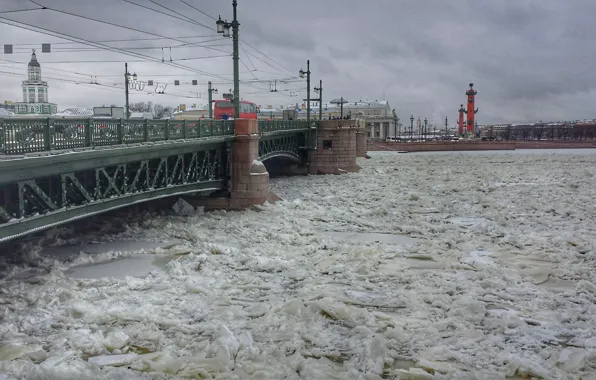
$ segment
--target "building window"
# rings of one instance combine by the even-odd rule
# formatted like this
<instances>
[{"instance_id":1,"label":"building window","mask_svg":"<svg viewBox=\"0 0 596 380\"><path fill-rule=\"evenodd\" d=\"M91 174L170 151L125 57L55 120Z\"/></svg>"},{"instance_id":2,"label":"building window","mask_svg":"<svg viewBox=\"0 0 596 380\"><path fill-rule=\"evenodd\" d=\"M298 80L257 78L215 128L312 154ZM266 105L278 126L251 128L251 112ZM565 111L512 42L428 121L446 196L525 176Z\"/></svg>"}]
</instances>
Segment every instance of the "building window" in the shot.
<instances>
[{"instance_id":1,"label":"building window","mask_svg":"<svg viewBox=\"0 0 596 380\"><path fill-rule=\"evenodd\" d=\"M44 95L44 90L43 88L39 88L38 91L38 102L43 103L41 102L45 102Z\"/></svg>"},{"instance_id":2,"label":"building window","mask_svg":"<svg viewBox=\"0 0 596 380\"><path fill-rule=\"evenodd\" d=\"M23 88L23 102L27 102L27 89L25 88Z\"/></svg>"}]
</instances>

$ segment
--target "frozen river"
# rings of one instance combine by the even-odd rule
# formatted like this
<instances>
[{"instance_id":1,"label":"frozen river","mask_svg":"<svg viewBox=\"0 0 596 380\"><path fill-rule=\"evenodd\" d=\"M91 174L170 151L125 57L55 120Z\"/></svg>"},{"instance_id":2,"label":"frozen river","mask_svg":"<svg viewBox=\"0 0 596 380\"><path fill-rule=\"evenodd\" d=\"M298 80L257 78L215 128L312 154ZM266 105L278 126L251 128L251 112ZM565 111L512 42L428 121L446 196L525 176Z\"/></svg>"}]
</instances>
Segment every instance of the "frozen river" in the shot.
<instances>
[{"instance_id":1,"label":"frozen river","mask_svg":"<svg viewBox=\"0 0 596 380\"><path fill-rule=\"evenodd\" d=\"M272 188L284 201L243 212L222 212L148 216L127 220L121 234L75 237L65 228L47 235L60 246L41 252L32 245L27 255L16 260L10 252L3 252L0 286L0 379L177 379L398 379L517 379L533 377L550 379L593 379L596 372L596 155L594 150L407 154L378 153L360 163L364 170L357 174L285 178L272 181Z\"/></svg>"}]
</instances>

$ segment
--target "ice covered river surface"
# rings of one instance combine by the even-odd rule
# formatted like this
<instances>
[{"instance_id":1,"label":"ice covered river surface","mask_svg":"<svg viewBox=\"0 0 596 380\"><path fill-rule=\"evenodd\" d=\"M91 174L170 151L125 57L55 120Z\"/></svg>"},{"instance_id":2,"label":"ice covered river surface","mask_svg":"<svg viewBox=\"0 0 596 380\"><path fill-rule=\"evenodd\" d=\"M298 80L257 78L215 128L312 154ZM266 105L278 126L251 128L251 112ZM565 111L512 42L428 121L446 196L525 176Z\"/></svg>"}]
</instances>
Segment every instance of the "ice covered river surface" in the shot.
<instances>
[{"instance_id":1,"label":"ice covered river surface","mask_svg":"<svg viewBox=\"0 0 596 380\"><path fill-rule=\"evenodd\" d=\"M415 154L378 153L361 162L362 172L340 176L295 177L272 180L272 189L285 200L247 211L138 216L125 221L124 232L74 237L66 227L46 235L58 246L41 251L32 245L27 255L19 258L4 251L0 289L0 379L350 379L517 379L533 377L547 379L595 379L596 367L596 203L596 155L594 150Z\"/></svg>"}]
</instances>

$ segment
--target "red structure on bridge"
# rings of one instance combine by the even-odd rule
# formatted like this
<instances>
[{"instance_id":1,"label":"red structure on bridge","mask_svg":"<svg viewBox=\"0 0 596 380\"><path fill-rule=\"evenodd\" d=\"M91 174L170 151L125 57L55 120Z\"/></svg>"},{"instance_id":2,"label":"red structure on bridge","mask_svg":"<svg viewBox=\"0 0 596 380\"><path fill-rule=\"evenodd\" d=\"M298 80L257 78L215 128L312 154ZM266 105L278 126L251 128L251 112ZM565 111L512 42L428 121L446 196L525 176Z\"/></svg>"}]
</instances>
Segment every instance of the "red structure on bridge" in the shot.
<instances>
[{"instance_id":1,"label":"red structure on bridge","mask_svg":"<svg viewBox=\"0 0 596 380\"><path fill-rule=\"evenodd\" d=\"M468 134L474 134L475 122L475 115L478 111L478 108L474 109L475 101L475 96L477 93L477 91L473 89L473 83L470 83L469 86L470 87L466 94L468 98L467 105L467 118L466 122Z\"/></svg>"}]
</instances>

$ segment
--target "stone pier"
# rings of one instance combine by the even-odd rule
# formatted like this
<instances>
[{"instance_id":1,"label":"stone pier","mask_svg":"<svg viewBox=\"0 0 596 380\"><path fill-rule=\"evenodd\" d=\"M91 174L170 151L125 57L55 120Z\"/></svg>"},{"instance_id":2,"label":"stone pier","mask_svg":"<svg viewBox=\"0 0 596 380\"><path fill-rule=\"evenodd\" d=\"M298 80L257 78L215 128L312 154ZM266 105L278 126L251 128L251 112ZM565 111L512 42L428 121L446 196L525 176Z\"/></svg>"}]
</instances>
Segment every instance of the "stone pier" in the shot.
<instances>
[{"instance_id":1,"label":"stone pier","mask_svg":"<svg viewBox=\"0 0 596 380\"><path fill-rule=\"evenodd\" d=\"M259 150L259 133L258 120L238 119L234 121L235 137L232 147L231 161L229 165L230 178L228 189L229 196L202 198L193 200L189 203L198 206L202 206L207 210L219 209L238 210L251 206L265 203L270 196L269 174L263 164L258 160Z\"/></svg>"},{"instance_id":2,"label":"stone pier","mask_svg":"<svg viewBox=\"0 0 596 380\"><path fill-rule=\"evenodd\" d=\"M339 174L358 171L361 168L356 164L357 152L357 135L360 130L360 126L358 120L321 120L317 132L317 144L316 149L312 153L309 169L309 174Z\"/></svg>"}]
</instances>

